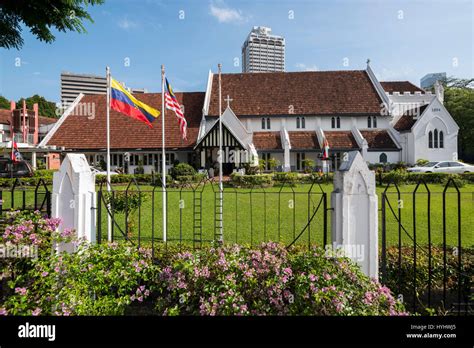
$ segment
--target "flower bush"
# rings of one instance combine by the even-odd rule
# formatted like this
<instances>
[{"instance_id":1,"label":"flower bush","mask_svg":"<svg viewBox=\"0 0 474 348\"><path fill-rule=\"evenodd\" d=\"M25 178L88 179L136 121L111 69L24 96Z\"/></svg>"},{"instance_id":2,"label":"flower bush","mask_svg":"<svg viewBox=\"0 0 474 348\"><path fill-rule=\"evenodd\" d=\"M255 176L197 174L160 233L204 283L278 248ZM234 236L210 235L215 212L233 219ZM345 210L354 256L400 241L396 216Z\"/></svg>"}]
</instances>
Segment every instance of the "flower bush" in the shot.
<instances>
[{"instance_id":1,"label":"flower bush","mask_svg":"<svg viewBox=\"0 0 474 348\"><path fill-rule=\"evenodd\" d=\"M327 258L322 249L316 248L309 251L302 251L295 249L289 252L281 244L267 243L256 249L250 249L238 246L228 246L193 252L182 252L161 261L161 270L156 287L158 294L156 309L159 314L168 315L402 315L406 314L403 305L394 298L389 289L363 275L358 267L345 258Z\"/></svg>"},{"instance_id":2,"label":"flower bush","mask_svg":"<svg viewBox=\"0 0 474 348\"><path fill-rule=\"evenodd\" d=\"M8 286L14 291L7 298L4 304L0 306L0 311L14 315L119 315L124 314L126 307L135 301L142 302L151 294L147 283L155 273L150 254L130 245L113 243L93 246L81 243L76 253L67 253L55 254L48 258L36 260L32 269L10 281Z\"/></svg>"}]
</instances>

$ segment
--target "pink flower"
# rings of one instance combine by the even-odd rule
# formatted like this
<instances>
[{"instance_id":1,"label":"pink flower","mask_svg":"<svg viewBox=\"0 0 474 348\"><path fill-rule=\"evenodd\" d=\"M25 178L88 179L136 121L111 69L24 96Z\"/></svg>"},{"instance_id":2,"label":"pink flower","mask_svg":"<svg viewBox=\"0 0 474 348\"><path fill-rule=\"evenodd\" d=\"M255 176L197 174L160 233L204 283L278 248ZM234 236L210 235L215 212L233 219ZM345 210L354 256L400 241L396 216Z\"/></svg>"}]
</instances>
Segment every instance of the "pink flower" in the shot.
<instances>
[{"instance_id":1,"label":"pink flower","mask_svg":"<svg viewBox=\"0 0 474 348\"><path fill-rule=\"evenodd\" d=\"M46 271L42 272L41 275L43 277L45 277L50 273Z\"/></svg>"},{"instance_id":2,"label":"pink flower","mask_svg":"<svg viewBox=\"0 0 474 348\"><path fill-rule=\"evenodd\" d=\"M31 316L36 316L40 315L41 311L42 312L41 308L36 308L31 314L33 315Z\"/></svg>"},{"instance_id":3,"label":"pink flower","mask_svg":"<svg viewBox=\"0 0 474 348\"><path fill-rule=\"evenodd\" d=\"M1 307L3 308L0 308L0 316L5 316L9 313L8 312L5 308Z\"/></svg>"},{"instance_id":4,"label":"pink flower","mask_svg":"<svg viewBox=\"0 0 474 348\"><path fill-rule=\"evenodd\" d=\"M26 295L27 290L25 289L27 288L22 288L19 287L15 288L15 293L19 293L21 295Z\"/></svg>"}]
</instances>

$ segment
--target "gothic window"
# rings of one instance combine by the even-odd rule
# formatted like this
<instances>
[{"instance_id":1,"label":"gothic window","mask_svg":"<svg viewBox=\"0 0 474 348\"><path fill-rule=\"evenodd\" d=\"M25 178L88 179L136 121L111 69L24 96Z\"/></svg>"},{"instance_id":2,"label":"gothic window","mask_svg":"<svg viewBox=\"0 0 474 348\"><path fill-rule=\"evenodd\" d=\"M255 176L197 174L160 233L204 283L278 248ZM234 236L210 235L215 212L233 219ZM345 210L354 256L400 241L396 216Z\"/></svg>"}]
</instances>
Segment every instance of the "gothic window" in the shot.
<instances>
[{"instance_id":1,"label":"gothic window","mask_svg":"<svg viewBox=\"0 0 474 348\"><path fill-rule=\"evenodd\" d=\"M371 116L370 118L370 115L367 119L367 126L368 128L372 128Z\"/></svg>"},{"instance_id":2,"label":"gothic window","mask_svg":"<svg viewBox=\"0 0 474 348\"><path fill-rule=\"evenodd\" d=\"M377 128L377 118L375 115L373 118L373 128Z\"/></svg>"},{"instance_id":3,"label":"gothic window","mask_svg":"<svg viewBox=\"0 0 474 348\"><path fill-rule=\"evenodd\" d=\"M305 117L302 117L301 120L301 128L305 129Z\"/></svg>"},{"instance_id":4,"label":"gothic window","mask_svg":"<svg viewBox=\"0 0 474 348\"><path fill-rule=\"evenodd\" d=\"M434 148L438 148L438 131L436 128L434 131Z\"/></svg>"},{"instance_id":5,"label":"gothic window","mask_svg":"<svg viewBox=\"0 0 474 348\"><path fill-rule=\"evenodd\" d=\"M428 144L429 148L433 148L433 134L431 130L428 135Z\"/></svg>"},{"instance_id":6,"label":"gothic window","mask_svg":"<svg viewBox=\"0 0 474 348\"><path fill-rule=\"evenodd\" d=\"M298 116L296 119L296 128L299 129L300 127L300 119Z\"/></svg>"},{"instance_id":7,"label":"gothic window","mask_svg":"<svg viewBox=\"0 0 474 348\"><path fill-rule=\"evenodd\" d=\"M337 121L336 119L337 123L337 128L340 128L341 127L340 118L341 117L337 117Z\"/></svg>"},{"instance_id":8,"label":"gothic window","mask_svg":"<svg viewBox=\"0 0 474 348\"><path fill-rule=\"evenodd\" d=\"M261 128L264 129L265 129L266 123L265 122L265 118L262 118L261 121Z\"/></svg>"},{"instance_id":9,"label":"gothic window","mask_svg":"<svg viewBox=\"0 0 474 348\"><path fill-rule=\"evenodd\" d=\"M379 163L387 163L387 155L385 153L381 153L383 154L380 154L379 159Z\"/></svg>"},{"instance_id":10,"label":"gothic window","mask_svg":"<svg viewBox=\"0 0 474 348\"><path fill-rule=\"evenodd\" d=\"M443 131L440 131L439 134L439 148L444 148L444 136Z\"/></svg>"},{"instance_id":11,"label":"gothic window","mask_svg":"<svg viewBox=\"0 0 474 348\"><path fill-rule=\"evenodd\" d=\"M331 120L331 128L334 128L332 129L336 128L335 123L335 117L332 117Z\"/></svg>"},{"instance_id":12,"label":"gothic window","mask_svg":"<svg viewBox=\"0 0 474 348\"><path fill-rule=\"evenodd\" d=\"M267 129L270 129L271 128L270 119L271 118L267 118Z\"/></svg>"}]
</instances>

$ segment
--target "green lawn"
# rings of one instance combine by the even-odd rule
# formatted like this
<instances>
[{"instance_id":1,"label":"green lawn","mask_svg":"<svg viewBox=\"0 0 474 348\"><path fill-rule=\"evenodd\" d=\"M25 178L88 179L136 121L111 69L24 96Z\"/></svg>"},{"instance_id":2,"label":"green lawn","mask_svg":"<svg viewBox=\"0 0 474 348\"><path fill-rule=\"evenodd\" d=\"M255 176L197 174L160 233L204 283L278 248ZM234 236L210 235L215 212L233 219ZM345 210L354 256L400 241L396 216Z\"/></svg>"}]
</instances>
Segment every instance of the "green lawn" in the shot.
<instances>
[{"instance_id":1,"label":"green lawn","mask_svg":"<svg viewBox=\"0 0 474 348\"><path fill-rule=\"evenodd\" d=\"M310 225L298 240L299 244L316 243L322 245L324 232L322 192L326 192L327 208L330 208L330 195L333 184L314 185L310 191L310 184L293 188L241 189L226 188L224 196L224 241L229 242L255 244L267 240L279 241L288 244L298 236L319 204L319 208ZM442 206L444 185L430 184L431 206L428 212L426 189L420 186L416 195L416 214L413 216L413 191L416 185L405 185L400 187L400 211L402 224L407 231L401 230L401 241L403 245L413 245L414 216L416 220L416 240L419 245L428 245L428 217L431 217L431 243L440 245L443 241L443 221ZM190 189L168 189L168 240L183 240L192 243L193 237L193 217L194 209L193 200L202 194L202 241L212 241L214 236L214 207L217 187L208 184L203 188L197 189L195 193ZM139 234L142 241L150 240L152 235L158 240L162 239L162 196L160 189L142 185L140 188L145 198L140 210L132 214L134 226L131 233L132 238L136 240ZM467 185L461 189L460 201L462 245L472 247L474 243L474 185ZM457 194L453 187L446 193L446 243L453 246L458 244ZM387 239L388 245L397 245L399 238L399 230L397 221L387 202L386 217ZM398 198L395 188L389 188L387 195L387 200L398 217ZM102 205L101 229L103 241L107 238L106 206ZM3 209L11 208L11 193L3 190ZM125 218L123 214L115 214L115 222L125 232ZM34 201L34 191L26 191L25 196L26 206L31 206ZM23 203L23 193L15 192L15 207L21 207ZM330 241L330 228L331 212L327 211L327 239ZM381 193L384 188L378 187L379 209L381 206ZM117 226L114 230L114 236L117 240L121 235ZM381 215L379 212L379 240L381 241ZM114 190L125 190L125 186L114 186Z\"/></svg>"},{"instance_id":2,"label":"green lawn","mask_svg":"<svg viewBox=\"0 0 474 348\"><path fill-rule=\"evenodd\" d=\"M253 244L268 240L279 241L289 244L299 235L320 203L320 207L308 228L300 237L297 243L302 244L314 243L322 244L324 232L322 192L326 192L327 208L330 208L332 184L325 184L320 187L314 185L310 191L310 185L300 185L292 189L275 187L266 189L240 189L226 188L224 196L224 241L231 242ZM426 188L419 187L415 199L416 242L420 245L428 245L428 215L431 220L431 244L439 244L443 242L443 185L429 185L431 196L431 204L429 212ZM415 185L400 186L400 205L396 191L393 187L387 191L386 212L386 236L388 245L399 244L399 229L397 221L400 206L400 219L405 229L400 231L402 245L413 245L413 192ZM168 240L193 240L193 190L182 190L170 189L168 193ZM154 237L162 239L162 195L159 188L152 192L153 187L140 186L145 198L140 210L133 214L134 227L131 234L133 238L138 238L138 223L140 222L140 237L151 238L154 225ZM473 228L474 218L474 185L467 185L461 189L460 200L462 246L473 246L474 240ZM202 240L211 241L214 235L214 201L217 194L209 184L202 189ZM458 244L457 194L453 187L446 192L446 244L454 246ZM125 231L125 218L123 214L118 214L115 219L120 227ZM330 241L330 227L331 211L327 211L327 239ZM103 211L102 226L103 238L106 238L106 215ZM382 214L379 213L379 238L381 243ZM378 188L379 208L381 208L381 194L384 188ZM117 186L115 190L125 190L124 186ZM199 190L195 190L194 197L199 198ZM151 215L153 209L155 213L153 222ZM120 235L117 228L114 235ZM396 214L391 211L390 204Z\"/></svg>"}]
</instances>

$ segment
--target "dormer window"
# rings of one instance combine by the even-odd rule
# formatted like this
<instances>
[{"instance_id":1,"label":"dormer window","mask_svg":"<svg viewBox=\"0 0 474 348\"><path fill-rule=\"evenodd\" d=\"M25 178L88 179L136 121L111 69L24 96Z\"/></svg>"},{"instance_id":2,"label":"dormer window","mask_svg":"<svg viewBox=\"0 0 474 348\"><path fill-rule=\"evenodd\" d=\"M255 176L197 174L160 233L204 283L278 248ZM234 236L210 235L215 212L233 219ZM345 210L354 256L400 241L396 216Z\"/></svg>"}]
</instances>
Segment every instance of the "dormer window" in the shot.
<instances>
[{"instance_id":1,"label":"dormer window","mask_svg":"<svg viewBox=\"0 0 474 348\"><path fill-rule=\"evenodd\" d=\"M367 127L370 128L377 128L377 120L376 116L369 116L367 119Z\"/></svg>"},{"instance_id":2,"label":"dormer window","mask_svg":"<svg viewBox=\"0 0 474 348\"><path fill-rule=\"evenodd\" d=\"M340 117L332 117L331 120L331 128L340 128L341 126L341 124Z\"/></svg>"}]
</instances>

